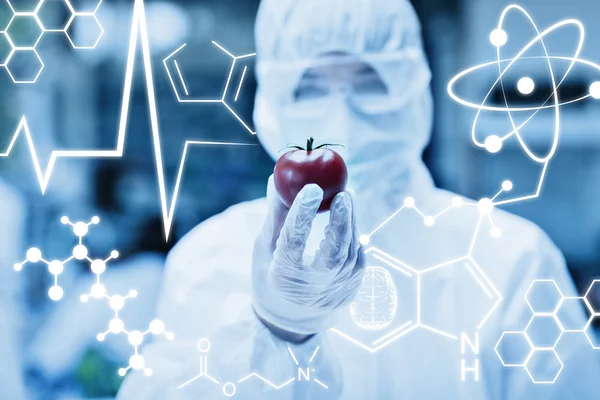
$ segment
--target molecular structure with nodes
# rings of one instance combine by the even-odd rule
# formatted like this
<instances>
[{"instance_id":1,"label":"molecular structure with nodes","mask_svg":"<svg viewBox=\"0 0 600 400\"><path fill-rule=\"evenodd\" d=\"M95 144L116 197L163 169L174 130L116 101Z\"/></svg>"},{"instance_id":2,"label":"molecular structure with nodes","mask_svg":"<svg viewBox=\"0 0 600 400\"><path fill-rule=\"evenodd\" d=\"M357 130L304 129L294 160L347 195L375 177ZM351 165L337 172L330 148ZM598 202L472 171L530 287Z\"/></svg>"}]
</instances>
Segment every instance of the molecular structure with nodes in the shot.
<instances>
[{"instance_id":1,"label":"molecular structure with nodes","mask_svg":"<svg viewBox=\"0 0 600 400\"><path fill-rule=\"evenodd\" d=\"M504 367L523 367L534 384L551 384L555 383L563 369L564 365L556 349L565 333L583 333L594 350L600 350L600 344L594 335L592 323L600 317L600 310L595 309L591 300L591 295L600 285L600 280L593 280L584 296L576 297L564 296L554 279L537 279L532 282L525 295L525 300L533 315L525 328L520 331L507 331L502 334L494 349ZM578 313L582 308L589 311L590 316L588 320L583 322L575 321L568 316ZM535 368L536 365L543 365L545 368Z\"/></svg>"},{"instance_id":2,"label":"molecular structure with nodes","mask_svg":"<svg viewBox=\"0 0 600 400\"><path fill-rule=\"evenodd\" d=\"M424 329L454 340L458 340L457 334L453 332L447 332L426 324L422 321L421 296L422 277L432 272L454 265L461 265L474 279L485 295L494 303L476 327L480 330L502 300L502 295L475 260L473 254L478 236L484 221L488 223L490 236L496 238L501 237L502 231L494 222L493 215L498 196L513 189L512 181L506 180L502 183L501 189L491 198L482 198L478 202L470 201L458 196L454 197L449 206L434 215L426 215L417 207L414 197L406 197L401 207L369 233L360 236L359 240L362 245L366 246L371 244L371 237L384 227L401 212L407 210L413 210L423 219L423 223L427 228L435 225L436 220L454 209L465 207L476 207L479 215L477 225L467 253L463 256L422 269L415 268L374 246L368 247L364 252L380 262L383 267L389 271L397 271L411 279L416 279L417 293L416 321L412 320L406 321L398 326L399 322L383 324L386 329L378 329L372 332L380 335L370 342L366 343L350 332L336 327L330 330L371 353L378 352L398 339L418 328ZM350 305L351 312L354 303Z\"/></svg>"},{"instance_id":3,"label":"molecular structure with nodes","mask_svg":"<svg viewBox=\"0 0 600 400\"><path fill-rule=\"evenodd\" d=\"M239 122L250 134L254 135L255 131L241 118L227 102L227 98L233 73L235 69L237 61L255 56L256 52L238 56L234 55L218 43L212 40L212 44L230 57L232 61L222 96L218 99L204 99L190 98L190 94L181 70L177 61L174 57L178 53L187 45L185 43L181 46L163 60L163 63L177 100L180 103L213 103L222 104ZM235 94L234 102L237 102L241 89L245 80L248 66L244 66ZM170 71L170 62L171 58L181 85L185 94L184 96L181 95Z\"/></svg>"},{"instance_id":4,"label":"molecular structure with nodes","mask_svg":"<svg viewBox=\"0 0 600 400\"><path fill-rule=\"evenodd\" d=\"M311 377L311 373L316 371L310 364L314 361L319 351L320 347L316 347L308 362L308 366L304 368L301 367L299 362L289 346L288 351L298 370L297 376L293 377L278 385L273 383L256 372L251 373L242 378L237 381L238 385L252 378L260 380L275 390L279 390L287 386L295 381L301 382L304 380L308 382L312 381L324 389L330 388L317 378ZM184 383L178 386L180 390L201 378L205 378L217 385L222 384L216 379L208 374L208 359L207 354L210 350L211 344L209 340L205 338L201 338L197 344L197 348L200 353L200 370L198 375L190 379ZM225 382L222 387L223 394L228 397L234 396L237 391L236 383L232 382Z\"/></svg>"},{"instance_id":5,"label":"molecular structure with nodes","mask_svg":"<svg viewBox=\"0 0 600 400\"><path fill-rule=\"evenodd\" d=\"M143 343L146 336L150 334L157 335L163 335L169 340L174 340L174 334L165 330L164 322L157 319L150 322L149 329L143 332L135 330L131 331L126 330L124 321L119 317L119 313L124 307L127 300L137 297L137 290L130 290L127 295L109 295L106 288L101 282L101 277L106 270L108 262L119 257L118 251L113 250L107 259L93 259L88 256L88 248L83 244L83 239L89 232L89 227L100 222L99 217L95 216L88 222L71 222L68 217L61 217L62 224L71 226L74 234L78 239L78 243L73 247L72 255L64 260L47 261L42 256L42 252L37 248L30 248L26 254L26 260L14 265L15 271L21 271L24 265L28 263L36 263L41 262L47 265L49 273L54 276L54 283L47 293L52 301L58 301L62 299L64 294L63 288L59 286L58 277L64 270L66 264L73 260L85 261L89 264L91 272L97 277L88 294L81 294L80 299L84 304L91 299L105 300L114 312L114 318L109 321L108 330L97 335L97 340L103 342L109 334L122 334L127 336L129 343L133 346L134 354L130 357L128 367L117 370L119 375L124 376L130 369L143 371L146 376L152 375L152 369L146 367L144 357L139 354L139 348Z\"/></svg>"},{"instance_id":6,"label":"molecular structure with nodes","mask_svg":"<svg viewBox=\"0 0 600 400\"><path fill-rule=\"evenodd\" d=\"M402 206L395 212L378 226L369 233L361 235L359 239L361 244L368 245L373 235L382 228L398 214L405 209L414 209L423 219L424 225L430 227L434 225L437 218L445 214L453 208L458 208L462 206L476 206L481 215L485 217L489 222L491 226L490 234L494 237L499 237L501 234L501 229L494 224L492 217L492 212L494 209L496 198L505 192L510 192L514 186L510 180L505 180L502 184L501 189L491 198L483 198L476 202L465 201L462 197L457 196L452 199L451 205L434 215L426 215L416 206L415 199L411 197L405 198Z\"/></svg>"},{"instance_id":7,"label":"molecular structure with nodes","mask_svg":"<svg viewBox=\"0 0 600 400\"><path fill-rule=\"evenodd\" d=\"M74 49L94 49L102 36L104 31L96 15L97 11L103 0L95 0L92 7L85 5L83 9L76 9L73 5L73 0L40 0L26 8L22 0L0 0L0 15L11 15L9 22L4 27L0 21L0 66L5 68L12 81L16 84L32 84L36 82L45 66L37 50L38 43L46 33L60 33L64 34ZM94 29L88 29L96 34L80 38L73 35L75 23L80 24L87 24ZM47 21L45 17L46 12L64 12L70 16L66 22ZM26 65L28 70L15 69L15 65Z\"/></svg>"},{"instance_id":8,"label":"molecular structure with nodes","mask_svg":"<svg viewBox=\"0 0 600 400\"><path fill-rule=\"evenodd\" d=\"M388 320L371 323L369 327L384 327L379 330L370 329L369 341L365 341L364 332L353 331L355 324L333 328L332 331L370 352L375 353L415 329L420 328L457 340L457 333L446 332L423 323L421 316L421 297L422 277L430 272L449 267L458 263L464 267L490 299L491 307L477 326L477 330L481 329L502 300L502 295L473 258L474 246L485 222L489 229L489 236L500 237L503 231L493 221L493 211L499 206L534 199L540 196L549 163L556 152L560 133L560 107L591 98L600 100L600 80L593 81L589 87L589 93L567 101L559 99L558 89L566 81L575 64L600 72L600 65L580 58L585 35L584 28L580 21L573 19L564 19L540 32L527 11L517 5L509 5L502 12L497 26L491 32L489 39L497 55L496 60L469 68L459 73L449 81L447 89L451 98L458 103L476 111L471 134L474 145L493 155L503 150L503 143L509 139L516 140L527 157L541 166L535 190L529 194L509 196L508 192L513 192L513 180L502 181L501 189L494 197L481 199L477 202L466 201L456 196L447 207L436 214L426 215L417 206L413 197L407 197L401 207L386 219L370 233L361 235L360 241L364 246L371 245L366 251L392 274L399 273L416 280L416 316L403 319L396 318L392 324ZM409 209L420 215L425 226L433 228L438 218L454 209L463 206L472 206L477 208L479 215L467 254L423 269L417 269L379 249L372 241L372 236L403 211ZM540 59L547 70L552 84L552 93L543 96L541 104L533 106L512 105L504 89L510 85L507 78L509 69L520 59ZM554 112L552 144L546 154L537 154L529 146L521 132L525 125L541 111L547 109ZM513 58L502 57L501 51L510 38L504 27L506 16L512 12L518 12L528 20L536 34ZM459 97L455 91L456 83L465 79L472 73L484 68L492 68L498 72L498 77L481 99L469 100ZM549 55L544 39L552 32L567 26L574 28L580 33L573 57ZM484 138L478 138L480 114L484 112L507 115L507 131ZM521 76L516 83L516 88L523 97L529 96L536 91L535 81L527 76ZM542 57L524 54L536 44L544 51ZM503 97L500 105L492 103L492 95L497 88ZM553 63L566 63L567 68L561 68L559 73L553 69ZM515 115L526 115L524 122L516 124ZM371 318L378 315L361 315L360 318ZM388 304L390 311L395 309ZM388 319L394 317L386 315Z\"/></svg>"}]
</instances>

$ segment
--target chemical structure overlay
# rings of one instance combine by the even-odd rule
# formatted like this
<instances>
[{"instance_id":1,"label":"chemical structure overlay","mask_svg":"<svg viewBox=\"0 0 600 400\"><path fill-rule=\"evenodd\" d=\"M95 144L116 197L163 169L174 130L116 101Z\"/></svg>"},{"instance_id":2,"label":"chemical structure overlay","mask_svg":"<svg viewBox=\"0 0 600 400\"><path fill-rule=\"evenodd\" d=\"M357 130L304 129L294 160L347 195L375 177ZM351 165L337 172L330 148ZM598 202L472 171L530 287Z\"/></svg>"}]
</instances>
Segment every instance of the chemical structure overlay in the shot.
<instances>
[{"instance_id":1,"label":"chemical structure overlay","mask_svg":"<svg viewBox=\"0 0 600 400\"><path fill-rule=\"evenodd\" d=\"M592 325L593 321L600 317L600 310L595 310L590 299L595 288L600 284L600 280L593 280L584 296L564 296L554 279L536 279L530 285L525 295L525 299L532 313L532 317L525 328L520 331L509 331L503 332L494 349L504 367L520 367L524 369L534 384L551 384L555 383L563 369L564 365L556 349L565 333L569 332L584 334L593 350L600 350L600 345L595 338ZM588 319L582 323L574 322L569 316L575 307L588 309L590 315ZM542 359L544 368L534 368ZM564 311L566 318L560 318Z\"/></svg>"},{"instance_id":2,"label":"chemical structure overlay","mask_svg":"<svg viewBox=\"0 0 600 400\"><path fill-rule=\"evenodd\" d=\"M330 330L373 354L418 328L425 329L457 341L459 332L450 332L431 326L423 321L421 303L423 278L431 272L461 265L483 291L483 295L493 302L485 315L475 326L480 331L502 300L502 295L494 284L475 260L473 255L478 237L486 231L493 239L502 236L502 229L493 222L494 209L501 205L535 199L540 195L549 162L556 153L560 131L560 110L562 106L591 98L600 99L600 81L593 82L589 88L589 93L576 99L560 102L558 91L575 64L581 64L600 72L600 66L589 61L579 58L585 36L584 26L576 19L566 19L540 31L526 11L521 6L511 5L503 9L497 26L490 35L489 39L497 54L497 60L469 68L452 78L447 87L450 97L460 104L476 110L471 136L474 145L493 155L502 151L504 141L515 137L529 159L542 166L535 190L532 194L509 197L514 185L512 180L504 180L499 191L492 197L471 202L460 197L454 197L448 206L436 213L426 214L418 207L413 197L406 197L401 207L384 220L370 232L361 235L359 240L363 246L370 246L365 251L380 264L379 268L416 280L416 311L413 317L391 322L403 304L395 304L393 285L382 275L375 281L362 284L358 298L349 306L349 313L356 326L372 333L367 339L347 325L342 328L335 327ZM411 211L420 216L424 225L432 229L440 218L460 207L476 207L479 214L469 248L465 255L424 268L418 269L378 248L371 238L401 213ZM542 59L547 65L552 87L550 95L538 107L511 106L505 91L505 76L518 59ZM547 154L535 154L521 134L521 130L536 114L545 109L552 110L554 126L552 144ZM502 59L501 49L508 41L508 33L503 29L507 13L517 11L526 17L537 34L512 59ZM497 67L499 76L480 102L467 101L459 97L454 90L455 84L473 72L486 67ZM552 32L566 26L575 27L579 34L577 47L572 57L553 56L548 54L544 38ZM507 132L500 135L491 135L481 142L477 135L479 117L483 111L507 114ZM527 96L535 91L535 82L527 75L517 81L517 89L521 95ZM542 46L544 57L529 57L524 54L535 44ZM498 87L502 95L501 106L487 104L491 95ZM553 65L556 61L569 63L560 76L556 76ZM518 126L513 115L527 113L528 118Z\"/></svg>"},{"instance_id":3,"label":"chemical structure overlay","mask_svg":"<svg viewBox=\"0 0 600 400\"><path fill-rule=\"evenodd\" d=\"M476 207L479 215L474 233L470 243L468 252L463 256L420 270L413 267L374 246L368 247L364 252L380 262L390 271L396 271L405 276L416 279L416 293L417 301L416 320L408 321L388 332L382 332L381 336L368 343L361 341L349 333L335 327L330 330L371 353L375 353L418 328L424 329L454 340L458 340L458 334L444 331L423 322L421 316L422 277L432 272L455 265L465 269L490 300L494 301L492 306L477 326L477 330L481 329L503 299L502 295L473 257L473 252L483 224L487 225L489 235L494 238L502 236L502 230L492 221L496 198L505 192L512 190L512 183L508 180L503 182L500 190L491 198L483 198L478 202L471 202L457 196L452 199L450 205L434 215L426 215L417 206L414 198L408 196L401 207L369 233L361 235L359 239L362 245L366 246L371 243L371 237L403 211L412 210L421 217L426 227L433 227L438 219L454 209L465 207ZM364 279L360 291L378 289L381 293L357 297L350 306L350 312L355 323L364 330L378 331L390 325L396 311L401 305L396 304L396 290L390 277L379 272L377 286L370 283L365 287ZM372 303L377 310L371 310L371 314L367 316L368 306L362 305L361 309L362 315L358 312L360 302L372 297L376 299L378 303L385 302L385 307ZM368 267L367 271L375 272L385 268L377 267Z\"/></svg>"},{"instance_id":4,"label":"chemical structure overlay","mask_svg":"<svg viewBox=\"0 0 600 400\"><path fill-rule=\"evenodd\" d=\"M22 117L6 151L0 154L0 158L7 157L11 155L17 141L21 135L25 137L32 160L32 162L41 191L45 193L52 175L56 162L63 158L82 158L87 159L110 158L119 158L123 156L127 132L134 74L135 57L139 39L141 43L142 59L150 118L150 123L155 162L157 170L157 179L165 236L168 241L171 230L180 188L181 181L189 150L192 146L256 146L256 144L190 140L186 141L181 155L175 184L171 196L167 195L165 174L156 100L146 19L144 8L144 0L135 0L134 5L125 75L125 80L118 127L117 144L115 149L103 150L54 150L51 154L46 169L42 170L26 117Z\"/></svg>"},{"instance_id":5,"label":"chemical structure overlay","mask_svg":"<svg viewBox=\"0 0 600 400\"><path fill-rule=\"evenodd\" d=\"M163 60L163 63L174 92L178 102L183 103L215 103L222 104L239 122L250 134L255 135L256 133L232 108L228 103L226 99L229 91L233 73L236 66L236 62L241 59L245 59L256 56L256 53L252 53L236 56L215 41L211 43L230 57L232 61L222 95L220 99L201 99L191 98L181 70L177 61L174 57L178 53L187 45L185 43L181 46ZM244 66L242 74L238 83L233 102L237 102L241 89L243 86L247 71L247 66ZM185 94L185 96L181 95L177 86L172 76L169 65L173 65ZM173 62L170 63L171 58Z\"/></svg>"},{"instance_id":6,"label":"chemical structure overlay","mask_svg":"<svg viewBox=\"0 0 600 400\"><path fill-rule=\"evenodd\" d=\"M12 14L7 26L0 26L0 41L5 42L8 53L0 54L0 66L5 68L14 84L32 84L36 82L45 66L37 50L38 45L43 36L49 33L61 33L65 35L73 49L79 50L84 49L95 49L103 34L104 30L96 14L103 0L96 0L95 7L91 10L80 11L74 8L70 0L39 0L34 8L24 9L19 8L21 0L1 0L0 13L4 11ZM56 26L42 20L41 13L45 7L50 8L62 7L68 12L69 18L63 26ZM82 23L89 24L88 31L95 31L95 35L85 39L73 37L73 29L74 23ZM14 69L14 63L19 64L24 63L29 66L33 67L31 75ZM31 35L25 35L22 31L28 31ZM8 6L7 11L1 8Z\"/></svg>"},{"instance_id":7,"label":"chemical structure overlay","mask_svg":"<svg viewBox=\"0 0 600 400\"><path fill-rule=\"evenodd\" d=\"M310 366L315 359L319 351L320 347L316 347L308 363L308 366L303 368L300 364L291 348L288 346L288 351L294 363L298 369L297 376L289 379L278 385L274 383L255 372L251 373L237 381L237 386L242 383L251 379L258 379L275 390L279 390L289 385L295 381L301 382L304 380L308 382L312 381L324 389L328 389L328 386L317 378L313 377L311 373L317 371ZM209 340L205 338L201 338L197 344L197 348L200 353L200 370L198 375L190 379L184 383L178 386L178 389L182 389L201 378L205 378L213 383L217 385L222 384L216 379L208 374L208 359L207 354L210 350L211 344ZM228 397L234 396L238 390L235 382L225 382L222 387L223 394Z\"/></svg>"},{"instance_id":8,"label":"chemical structure overlay","mask_svg":"<svg viewBox=\"0 0 600 400\"><path fill-rule=\"evenodd\" d=\"M59 260L47 261L42 256L42 252L37 248L30 248L27 252L25 261L14 265L15 271L21 271L24 265L28 263L36 263L41 262L47 265L49 271L54 277L54 284L49 290L48 294L51 300L58 301L62 299L64 294L63 288L58 285L58 277L64 270L66 264L74 259L81 261L85 261L89 264L91 272L96 276L95 282L91 288L89 294L82 294L79 299L85 303L92 299L105 300L114 312L114 318L109 321L107 331L97 335L97 340L103 342L108 334L122 334L127 336L129 342L133 348L133 354L129 360L129 365L125 368L120 368L117 373L123 377L130 369L143 371L146 376L152 375L152 369L146 366L144 357L139 354L139 348L143 343L145 337L150 334L163 335L169 340L174 340L174 334L165 330L165 324L160 320L153 320L149 325L149 329L143 332L126 330L124 321L119 316L119 311L123 309L127 300L137 297L137 290L130 290L127 295L112 294L108 296L106 287L101 282L102 275L107 269L108 262L119 257L119 253L114 249L107 259L93 259L88 256L88 249L83 242L83 238L89 233L90 226L98 224L101 220L96 215L87 223L81 221L73 223L66 216L61 218L61 223L71 226L74 234L78 239L78 244L74 246L71 256L63 261Z\"/></svg>"},{"instance_id":9,"label":"chemical structure overlay","mask_svg":"<svg viewBox=\"0 0 600 400\"><path fill-rule=\"evenodd\" d=\"M497 56L496 60L471 67L459 73L449 81L447 88L448 93L452 99L464 106L477 110L471 130L472 141L477 147L482 148L493 154L500 152L506 140L515 137L524 153L534 162L543 165L535 193L521 197L504 200L498 204L506 204L539 197L549 162L557 150L560 133L560 107L590 98L600 99L600 81L593 82L589 88L589 93L576 98L561 102L558 91L576 64L584 65L600 72L600 65L584 59L579 58L585 40L585 30L583 24L575 19L565 19L554 24L540 32L532 18L525 9L517 5L510 5L503 10L496 29L491 32L489 40L496 49ZM551 93L539 106L511 106L506 93L504 77L510 72L511 67L520 60L531 60L540 59L546 62L552 89ZM547 109L552 109L554 114L552 145L546 154L536 154L528 145L520 131L541 111ZM507 32L503 29L506 17L510 11L518 11L527 19L537 34L512 58L502 58L501 49L510 40ZM482 101L478 103L463 99L454 92L455 84L472 73L485 68L495 66L498 70L498 77L487 92ZM557 30L569 26L577 28L578 34L577 46L572 57L549 55L544 38ZM510 123L510 128L504 134L493 134L481 141L477 134L478 123L482 112L505 113ZM522 76L517 83L517 91L524 96L530 96L536 90L535 81L527 76ZM499 86L503 106L490 105L492 95ZM553 67L554 62L569 62L561 77L557 76ZM523 56L528 51L538 43L543 50L544 56ZM518 126L514 117L516 115L530 115Z\"/></svg>"}]
</instances>

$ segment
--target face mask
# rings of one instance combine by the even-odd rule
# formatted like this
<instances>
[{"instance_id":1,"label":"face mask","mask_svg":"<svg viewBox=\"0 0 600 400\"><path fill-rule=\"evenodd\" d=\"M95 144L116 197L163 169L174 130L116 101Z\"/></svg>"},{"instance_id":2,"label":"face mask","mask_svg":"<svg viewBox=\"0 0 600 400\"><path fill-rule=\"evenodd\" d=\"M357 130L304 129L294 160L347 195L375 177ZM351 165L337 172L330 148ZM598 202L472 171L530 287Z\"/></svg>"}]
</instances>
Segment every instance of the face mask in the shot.
<instances>
[{"instance_id":1,"label":"face mask","mask_svg":"<svg viewBox=\"0 0 600 400\"><path fill-rule=\"evenodd\" d=\"M431 98L428 92L421 97L395 111L379 114L368 114L359 110L350 102L339 99L331 104L325 115L319 117L289 112L284 102L273 101L263 94L258 94L255 109L255 121L258 139L275 160L279 157L280 151L288 144L298 144L303 145L308 137L313 136L318 143L336 143L346 146L333 148L345 159L349 174L349 187L355 190L360 225L368 227L383 218L399 205L408 193L414 193L432 185L431 179L421 159L422 151L427 141L431 118Z\"/></svg>"},{"instance_id":2,"label":"face mask","mask_svg":"<svg viewBox=\"0 0 600 400\"><path fill-rule=\"evenodd\" d=\"M402 165L420 156L419 150L414 149L414 138L408 137L412 132L402 129L402 112L394 111L378 114L369 114L359 109L352 100L340 94L333 99L327 99L327 103L318 101L310 105L314 113L306 106L299 111L297 107L279 104L274 106L268 115L262 114L260 110L265 105L257 104L257 121L264 119L265 123L259 124L259 138L270 154L277 157L279 151L289 144L303 145L308 137L313 136L318 144L328 143L344 145L333 149L345 159L349 171L351 181L362 181L362 175L372 170L380 170L382 163L393 165L394 170L403 169Z\"/></svg>"}]
</instances>

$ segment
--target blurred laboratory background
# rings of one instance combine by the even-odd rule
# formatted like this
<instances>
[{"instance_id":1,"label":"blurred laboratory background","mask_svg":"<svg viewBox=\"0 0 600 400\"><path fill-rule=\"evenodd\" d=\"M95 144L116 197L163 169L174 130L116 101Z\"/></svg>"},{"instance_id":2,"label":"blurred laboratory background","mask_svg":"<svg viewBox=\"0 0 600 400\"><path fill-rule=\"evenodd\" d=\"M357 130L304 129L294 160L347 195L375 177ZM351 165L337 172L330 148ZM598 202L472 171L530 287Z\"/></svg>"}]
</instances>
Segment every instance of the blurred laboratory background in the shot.
<instances>
[{"instance_id":1,"label":"blurred laboratory background","mask_svg":"<svg viewBox=\"0 0 600 400\"><path fill-rule=\"evenodd\" d=\"M21 274L13 271L13 264L24 260L27 248L38 247L46 260L68 259L77 240L72 230L59 221L64 214L74 221L89 221L93 215L101 217L84 239L91 258L107 258L113 249L120 251L119 259L111 260L103 280L115 294L137 289L139 297L129 300L122 314L130 329L145 330L152 319L166 254L178 239L197 224L236 203L263 196L273 162L258 145L241 148L195 146L189 148L170 237L165 241L144 70L138 45L123 157L102 160L62 159L57 162L45 194L41 194L39 180L25 133L10 147L16 129L24 114L43 174L54 149L91 149L108 150L117 148L133 0L93 0L45 0L37 10L41 25L30 18L12 19L13 12L5 0L0 0L0 39L0 65L7 59L12 44L35 47L36 51L17 51L0 71L0 153L12 148L11 157L0 159L0 297L0 314L15 345L1 351L5 363L14 362L14 368L0 368L0 387L9 382L27 387L27 398L48 400L59 399L113 398L122 380L114 371L127 364L132 351L125 338L111 337L99 344L95 334L106 331L112 311L101 301L82 304L78 296L88 291L95 278L86 265L72 261L59 278L65 297L58 304L47 297L54 278L42 264L25 265ZM233 57L254 52L253 29L259 0L145 0L168 201L172 198L186 140L225 141L258 144L251 134L255 87L253 57L238 59L232 69ZM524 195L535 191L540 172L539 165L532 165L517 145L507 144L500 157L491 157L473 145L470 135L474 112L451 101L445 88L450 78L469 66L496 60L496 50L489 45L489 34L507 0L412 0L424 26L425 43L432 67L436 114L433 139L424 156L438 185L472 198L491 197L505 178L516 178ZM504 208L539 224L563 251L573 277L582 291L600 272L600 213L594 199L600 198L600 104L586 101L561 108L562 130L558 152L549 165L540 199ZM600 27L597 23L600 7L598 0L521 0L541 29L567 16L579 19L586 25L588 41L580 56L600 63ZM534 151L545 152L552 137L553 113L543 111L527 127L528 142ZM561 97L578 98L600 76L592 69L575 68L561 87ZM462 97L478 99L493 86L499 71L490 68L473 75L468 85L460 87ZM506 50L509 58L536 35L527 21L510 21L508 30L523 43L511 43ZM554 35L547 46L553 55L570 56L575 52L577 36L573 33ZM481 116L478 128L486 136L506 124L504 113ZM547 69L538 64L533 71L537 87L550 93L551 84ZM229 108L221 103L178 103L173 88L187 98L221 99L224 94ZM15 11L34 11L40 0L13 0ZM508 96L518 97L514 82L507 84ZM538 103L540 98L516 99L521 104ZM176 64L163 60L176 50ZM491 101L502 102L500 94L492 90ZM36 84L15 84L12 80L34 80ZM508 73L506 83L515 77Z\"/></svg>"}]
</instances>

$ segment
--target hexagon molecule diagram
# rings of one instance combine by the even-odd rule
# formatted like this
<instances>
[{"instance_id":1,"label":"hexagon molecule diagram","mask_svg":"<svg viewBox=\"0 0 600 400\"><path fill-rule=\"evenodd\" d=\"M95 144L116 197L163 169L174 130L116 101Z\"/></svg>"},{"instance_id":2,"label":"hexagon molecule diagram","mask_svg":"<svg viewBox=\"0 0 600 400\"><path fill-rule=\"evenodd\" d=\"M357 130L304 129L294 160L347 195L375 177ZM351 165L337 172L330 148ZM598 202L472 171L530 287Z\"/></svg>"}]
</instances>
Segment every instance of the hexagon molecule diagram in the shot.
<instances>
[{"instance_id":1,"label":"hexagon molecule diagram","mask_svg":"<svg viewBox=\"0 0 600 400\"><path fill-rule=\"evenodd\" d=\"M35 84L45 65L38 52L38 46L43 36L49 33L65 34L73 49L94 49L103 35L104 30L99 21L96 14L103 0L95 0L85 1L83 5L79 0L0 0L0 67L5 68L14 84ZM74 24L78 26L85 25L88 37L80 37L75 34ZM59 14L67 14L64 18Z\"/></svg>"},{"instance_id":2,"label":"hexagon molecule diagram","mask_svg":"<svg viewBox=\"0 0 600 400\"><path fill-rule=\"evenodd\" d=\"M371 266L366 268L360 288L354 300L350 306L350 311L352 319L356 325L366 330L379 330L385 328L393 321L396 314L397 306L397 293L395 285L391 275L385 268Z\"/></svg>"}]
</instances>

